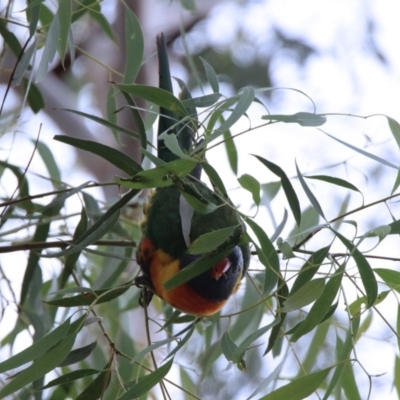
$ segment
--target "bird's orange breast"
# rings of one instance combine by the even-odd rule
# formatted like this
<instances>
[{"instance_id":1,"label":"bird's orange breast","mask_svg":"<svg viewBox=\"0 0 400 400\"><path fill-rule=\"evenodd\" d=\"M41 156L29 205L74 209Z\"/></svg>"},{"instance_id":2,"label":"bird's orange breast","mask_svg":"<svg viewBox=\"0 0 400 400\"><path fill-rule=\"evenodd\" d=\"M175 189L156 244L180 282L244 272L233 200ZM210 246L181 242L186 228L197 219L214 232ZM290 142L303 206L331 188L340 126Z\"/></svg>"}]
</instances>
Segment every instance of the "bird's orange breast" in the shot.
<instances>
[{"instance_id":1,"label":"bird's orange breast","mask_svg":"<svg viewBox=\"0 0 400 400\"><path fill-rule=\"evenodd\" d=\"M201 316L208 316L216 313L223 307L226 301L217 302L213 302L207 299L192 289L189 285L185 284L179 286L171 290L164 289L164 283L179 272L179 260L175 260L161 249L157 249L152 255L150 267L150 277L157 295L174 307L186 313Z\"/></svg>"}]
</instances>

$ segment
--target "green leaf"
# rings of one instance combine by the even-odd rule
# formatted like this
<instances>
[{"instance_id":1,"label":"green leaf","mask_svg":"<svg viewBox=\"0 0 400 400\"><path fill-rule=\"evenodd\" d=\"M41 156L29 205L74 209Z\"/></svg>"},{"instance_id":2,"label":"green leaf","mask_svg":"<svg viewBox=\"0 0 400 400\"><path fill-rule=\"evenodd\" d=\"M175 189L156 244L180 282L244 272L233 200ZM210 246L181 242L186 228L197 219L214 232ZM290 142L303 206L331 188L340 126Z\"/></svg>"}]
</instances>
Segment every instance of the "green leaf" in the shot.
<instances>
[{"instance_id":1,"label":"green leaf","mask_svg":"<svg viewBox=\"0 0 400 400\"><path fill-rule=\"evenodd\" d=\"M192 159L178 159L154 168L136 173L133 177L129 179L115 178L115 181L122 186L137 189L148 188L163 187L170 186L173 182L173 178L183 178L191 172L197 163L197 161Z\"/></svg>"},{"instance_id":2,"label":"green leaf","mask_svg":"<svg viewBox=\"0 0 400 400\"><path fill-rule=\"evenodd\" d=\"M233 234L236 230L238 226L232 226L230 227L224 228L201 235L193 242L191 244L188 250L188 254L202 254L213 250L227 241Z\"/></svg>"},{"instance_id":3,"label":"green leaf","mask_svg":"<svg viewBox=\"0 0 400 400\"><path fill-rule=\"evenodd\" d=\"M57 50L59 34L60 34L60 26L59 19L56 14L52 21L47 35L43 53L37 72L36 76L35 83L41 82L48 70L49 65L53 60Z\"/></svg>"},{"instance_id":4,"label":"green leaf","mask_svg":"<svg viewBox=\"0 0 400 400\"><path fill-rule=\"evenodd\" d=\"M323 370L304 376L293 381L286 385L263 397L258 400L301 400L306 398L309 396L319 388L327 376L330 371L331 371L332 367L330 367Z\"/></svg>"},{"instance_id":5,"label":"green leaf","mask_svg":"<svg viewBox=\"0 0 400 400\"><path fill-rule=\"evenodd\" d=\"M260 244L261 248L256 247L259 257L261 254L260 260L266 268L264 289L263 290L263 294L268 293L274 288L277 282L280 275L280 267L279 258L275 248L265 232L257 223L249 218L246 218L245 222L248 224L256 236Z\"/></svg>"},{"instance_id":6,"label":"green leaf","mask_svg":"<svg viewBox=\"0 0 400 400\"><path fill-rule=\"evenodd\" d=\"M273 327L269 338L267 347L263 355L265 355L274 348L275 344L280 337L283 333L283 325L287 314L282 312L277 314L277 318L278 322ZM279 279L278 289L276 295L278 302L278 308L282 308L284 303L289 295L289 291L286 282L280 274ZM274 354L275 357L278 354Z\"/></svg>"},{"instance_id":7,"label":"green leaf","mask_svg":"<svg viewBox=\"0 0 400 400\"><path fill-rule=\"evenodd\" d=\"M299 289L294 293L284 302L284 306L281 312L288 313L301 308L317 300L321 295L325 287L325 279L322 278L318 279L312 280L306 283Z\"/></svg>"},{"instance_id":8,"label":"green leaf","mask_svg":"<svg viewBox=\"0 0 400 400\"><path fill-rule=\"evenodd\" d=\"M194 322L184 337L180 340L178 344L165 358L166 359L173 356L186 344L193 334L194 332L196 323Z\"/></svg>"},{"instance_id":9,"label":"green leaf","mask_svg":"<svg viewBox=\"0 0 400 400\"><path fill-rule=\"evenodd\" d=\"M210 269L210 265L214 265L216 264L227 256L228 256L232 249L228 249L223 251L215 253L207 253L198 258L186 267L181 270L167 281L164 285L166 290L171 290L181 285L191 279L197 276Z\"/></svg>"},{"instance_id":10,"label":"green leaf","mask_svg":"<svg viewBox=\"0 0 400 400\"><path fill-rule=\"evenodd\" d=\"M12 32L8 30L5 21L6 20L0 19L0 35L9 47L16 57L19 57L21 52L22 52L22 48L16 36Z\"/></svg>"},{"instance_id":11,"label":"green leaf","mask_svg":"<svg viewBox=\"0 0 400 400\"><path fill-rule=\"evenodd\" d=\"M208 81L214 93L218 93L219 91L219 84L217 75L212 67L207 61L200 57L200 59L203 65L206 75Z\"/></svg>"},{"instance_id":12,"label":"green leaf","mask_svg":"<svg viewBox=\"0 0 400 400\"><path fill-rule=\"evenodd\" d=\"M116 400L129 400L137 398L143 395L149 393L150 389L160 382L168 373L173 363L173 357L172 359L151 373L145 376L131 386L129 390Z\"/></svg>"},{"instance_id":13,"label":"green leaf","mask_svg":"<svg viewBox=\"0 0 400 400\"><path fill-rule=\"evenodd\" d=\"M189 156L186 154L184 152L181 148L177 137L178 136L173 133L169 134L166 131L165 133L159 136L158 139L163 139L166 147L174 154L183 159L189 159Z\"/></svg>"},{"instance_id":14,"label":"green leaf","mask_svg":"<svg viewBox=\"0 0 400 400\"><path fill-rule=\"evenodd\" d=\"M239 97L236 105L229 116L217 129L210 137L209 140L211 141L215 139L233 126L246 112L254 100L255 94L254 88L247 86L249 87L242 88L240 93L238 95Z\"/></svg>"},{"instance_id":15,"label":"green leaf","mask_svg":"<svg viewBox=\"0 0 400 400\"><path fill-rule=\"evenodd\" d=\"M351 326L347 330L346 338L342 346L338 344L341 344L341 340L339 336L337 337L338 341L337 348L337 357L338 363L336 367L327 389L324 396L323 400L328 400L329 396L332 392L336 386L343 372L345 366L349 362L342 362L349 360L352 351L354 346L354 337L356 337L359 325L360 320L360 316L356 317L353 317L351 321Z\"/></svg>"},{"instance_id":16,"label":"green leaf","mask_svg":"<svg viewBox=\"0 0 400 400\"><path fill-rule=\"evenodd\" d=\"M393 164L386 160L372 154L359 148L341 140L325 132L324 131L325 134L340 143L363 155L380 163L389 167L393 168L397 170L400 168L394 164Z\"/></svg>"},{"instance_id":17,"label":"green leaf","mask_svg":"<svg viewBox=\"0 0 400 400\"><path fill-rule=\"evenodd\" d=\"M390 234L400 234L400 219L389 224L388 225L391 229Z\"/></svg>"},{"instance_id":18,"label":"green leaf","mask_svg":"<svg viewBox=\"0 0 400 400\"><path fill-rule=\"evenodd\" d=\"M126 84L115 84L120 90L130 94L137 97L142 98L159 106L166 109L176 113L181 116L185 117L188 116L186 109L180 100L177 99L173 94L166 90L155 87L145 85L135 84L130 85Z\"/></svg>"},{"instance_id":19,"label":"green leaf","mask_svg":"<svg viewBox=\"0 0 400 400\"><path fill-rule=\"evenodd\" d=\"M210 94L194 98L186 99L187 100L182 100L182 104L187 108L195 107L202 108L209 107L213 105L218 101L222 94L218 93L212 93L214 94Z\"/></svg>"},{"instance_id":20,"label":"green leaf","mask_svg":"<svg viewBox=\"0 0 400 400\"><path fill-rule=\"evenodd\" d=\"M66 258L63 270L61 275L60 282L60 287L63 288L67 282L69 277L72 273L76 263L81 253L80 251L69 255ZM74 234L73 239L74 243L87 229L88 224L88 220L86 212L84 207L82 207L80 220L77 225Z\"/></svg>"},{"instance_id":21,"label":"green leaf","mask_svg":"<svg viewBox=\"0 0 400 400\"><path fill-rule=\"evenodd\" d=\"M227 331L222 335L221 340L221 349L223 354L228 361L230 361L237 362L238 361L235 357L238 347L235 343L231 338L229 334L229 331Z\"/></svg>"},{"instance_id":22,"label":"green leaf","mask_svg":"<svg viewBox=\"0 0 400 400\"><path fill-rule=\"evenodd\" d=\"M83 234L67 249L50 255L47 257L59 257L62 255L68 255L77 252L93 243L102 237L112 229L118 221L119 217L119 210L125 205L134 197L139 193L139 190L131 190L112 206Z\"/></svg>"},{"instance_id":23,"label":"green leaf","mask_svg":"<svg viewBox=\"0 0 400 400\"><path fill-rule=\"evenodd\" d=\"M159 341L156 342L148 346L139 352L130 360L130 364L135 364L133 363L139 362L141 363L146 355L160 347L177 340L175 337L169 337L169 338Z\"/></svg>"},{"instance_id":24,"label":"green leaf","mask_svg":"<svg viewBox=\"0 0 400 400\"><path fill-rule=\"evenodd\" d=\"M54 369L62 362L71 350L74 343L76 334L70 334L62 340L41 357L36 359L31 366L22 371L9 383L0 391L0 398L3 398L26 386L32 382L35 381Z\"/></svg>"},{"instance_id":25,"label":"green leaf","mask_svg":"<svg viewBox=\"0 0 400 400\"><path fill-rule=\"evenodd\" d=\"M128 290L132 286L129 284L125 284L115 288L97 290L83 293L78 295L54 300L46 301L46 304L59 307L89 306L93 303L99 304L110 301L120 296Z\"/></svg>"},{"instance_id":26,"label":"green leaf","mask_svg":"<svg viewBox=\"0 0 400 400\"><path fill-rule=\"evenodd\" d=\"M350 252L357 265L360 275L363 284L365 289L368 300L367 304L367 308L371 307L375 302L377 297L378 289L376 279L373 272L371 267L367 260L364 256L357 248L357 247L346 238L338 232L332 229L332 230L347 248Z\"/></svg>"},{"instance_id":27,"label":"green leaf","mask_svg":"<svg viewBox=\"0 0 400 400\"><path fill-rule=\"evenodd\" d=\"M339 186L361 193L359 189L350 183L340 178L333 177L324 175L314 175L312 176L305 176L305 178L310 179L320 180L323 181Z\"/></svg>"},{"instance_id":28,"label":"green leaf","mask_svg":"<svg viewBox=\"0 0 400 400\"><path fill-rule=\"evenodd\" d=\"M24 350L8 359L0 363L0 374L7 371L18 367L35 359L38 359L50 349L62 340L68 333L71 318L69 318L59 326L52 331Z\"/></svg>"},{"instance_id":29,"label":"green leaf","mask_svg":"<svg viewBox=\"0 0 400 400\"><path fill-rule=\"evenodd\" d=\"M247 190L252 194L253 200L257 206L259 205L261 201L260 190L260 183L252 176L248 174L245 174L238 178L239 184L246 190Z\"/></svg>"},{"instance_id":30,"label":"green leaf","mask_svg":"<svg viewBox=\"0 0 400 400\"><path fill-rule=\"evenodd\" d=\"M41 141L40 140L37 144L37 149L42 159L45 164L51 178L54 182L54 183L58 183L61 182L61 175L53 154L45 143Z\"/></svg>"},{"instance_id":31,"label":"green leaf","mask_svg":"<svg viewBox=\"0 0 400 400\"><path fill-rule=\"evenodd\" d=\"M139 21L136 16L127 5L125 8L125 50L126 58L123 82L125 84L133 84L140 69L143 57L144 47L144 42L143 35Z\"/></svg>"},{"instance_id":32,"label":"green leaf","mask_svg":"<svg viewBox=\"0 0 400 400\"><path fill-rule=\"evenodd\" d=\"M12 78L12 86L19 86L24 77L24 75L30 66L33 55L37 49L37 44L35 39L30 47L24 52L19 60ZM27 83L33 84L32 81L25 78L24 80L26 84L25 86L26 88L30 85ZM38 90L36 86L34 87Z\"/></svg>"},{"instance_id":33,"label":"green leaf","mask_svg":"<svg viewBox=\"0 0 400 400\"><path fill-rule=\"evenodd\" d=\"M400 149L400 124L395 120L389 117L387 117L388 122L389 126L390 129L399 149Z\"/></svg>"},{"instance_id":34,"label":"green leaf","mask_svg":"<svg viewBox=\"0 0 400 400\"><path fill-rule=\"evenodd\" d=\"M280 321L280 317L278 315L278 317L274 319L271 323L265 326L260 328L256 331L251 334L246 338L241 343L234 352L234 358L237 359L242 358L245 352L249 347L252 343L262 336L272 328L277 325Z\"/></svg>"},{"instance_id":35,"label":"green leaf","mask_svg":"<svg viewBox=\"0 0 400 400\"><path fill-rule=\"evenodd\" d=\"M59 2L59 7L57 13L57 17L59 20L59 52L60 58L62 63L64 63L65 54L67 49L68 37L70 33L70 29L72 14L72 0L64 0Z\"/></svg>"},{"instance_id":36,"label":"green leaf","mask_svg":"<svg viewBox=\"0 0 400 400\"><path fill-rule=\"evenodd\" d=\"M277 241L277 245L283 256L283 258L284 260L292 258L294 258L297 256L293 253L292 246L288 242L279 237Z\"/></svg>"},{"instance_id":37,"label":"green leaf","mask_svg":"<svg viewBox=\"0 0 400 400\"><path fill-rule=\"evenodd\" d=\"M348 308L350 313L352 316L356 316L360 314L364 305L364 308L367 303L367 298L363 296L354 301L350 304ZM374 306L382 302L387 296L390 292L391 291L384 291L380 293L379 293L374 304Z\"/></svg>"},{"instance_id":38,"label":"green leaf","mask_svg":"<svg viewBox=\"0 0 400 400\"><path fill-rule=\"evenodd\" d=\"M124 128L109 121L105 119L98 117L94 115L75 110L63 108L62 107L61 111L65 111L73 113L82 116L109 128L114 131L123 133L127 135L136 139L141 139L140 135L128 129ZM60 137L62 136L57 136Z\"/></svg>"},{"instance_id":39,"label":"green leaf","mask_svg":"<svg viewBox=\"0 0 400 400\"><path fill-rule=\"evenodd\" d=\"M296 169L299 180L309 200L312 205L322 217L326 220L322 209L319 203L314 195L309 188L302 175L298 167L296 161Z\"/></svg>"},{"instance_id":40,"label":"green leaf","mask_svg":"<svg viewBox=\"0 0 400 400\"><path fill-rule=\"evenodd\" d=\"M235 175L237 175L238 171L238 152L230 130L228 130L223 133L224 141L224 143L229 163L231 168Z\"/></svg>"},{"instance_id":41,"label":"green leaf","mask_svg":"<svg viewBox=\"0 0 400 400\"><path fill-rule=\"evenodd\" d=\"M393 270L381 268L376 268L372 270L390 287L390 288L400 293L400 272Z\"/></svg>"},{"instance_id":42,"label":"green leaf","mask_svg":"<svg viewBox=\"0 0 400 400\"><path fill-rule=\"evenodd\" d=\"M211 182L215 191L220 193L223 197L228 198L227 192L223 182L216 170L211 165L206 162L202 162L202 167L204 171L207 175Z\"/></svg>"},{"instance_id":43,"label":"green leaf","mask_svg":"<svg viewBox=\"0 0 400 400\"><path fill-rule=\"evenodd\" d=\"M387 225L381 225L383 226L379 226L367 232L363 237L378 237L380 243L387 235L389 235L390 234L392 229L391 226Z\"/></svg>"},{"instance_id":44,"label":"green leaf","mask_svg":"<svg viewBox=\"0 0 400 400\"><path fill-rule=\"evenodd\" d=\"M318 270L321 265L328 254L330 246L322 248L313 253L305 263L300 270L298 275L291 289L290 294L291 296L308 282L309 282Z\"/></svg>"},{"instance_id":45,"label":"green leaf","mask_svg":"<svg viewBox=\"0 0 400 400\"><path fill-rule=\"evenodd\" d=\"M295 342L302 336L309 332L322 322L325 316L328 312L333 302L336 297L339 290L345 268L345 263L343 263L335 273L329 280L326 285L321 296L316 300L307 316L303 322L298 326L291 338L290 341Z\"/></svg>"},{"instance_id":46,"label":"green leaf","mask_svg":"<svg viewBox=\"0 0 400 400\"><path fill-rule=\"evenodd\" d=\"M73 364L78 362L88 357L93 351L96 347L97 345L97 341L94 341L88 345L81 347L70 352L70 353L65 359L59 366L65 366Z\"/></svg>"},{"instance_id":47,"label":"green leaf","mask_svg":"<svg viewBox=\"0 0 400 400\"><path fill-rule=\"evenodd\" d=\"M326 116L324 115L305 112L299 112L292 115L285 115L281 114L273 115L268 115L262 116L262 119L267 120L274 121L278 121L286 123L297 123L302 126L311 127L316 127L325 124L326 120Z\"/></svg>"},{"instance_id":48,"label":"green leaf","mask_svg":"<svg viewBox=\"0 0 400 400\"><path fill-rule=\"evenodd\" d=\"M93 369L82 369L80 370L74 371L61 376L51 381L47 384L41 388L37 389L37 391L41 391L48 388L55 386L68 384L74 381L82 378L88 376L95 374L102 372L101 371Z\"/></svg>"},{"instance_id":49,"label":"green leaf","mask_svg":"<svg viewBox=\"0 0 400 400\"><path fill-rule=\"evenodd\" d=\"M37 86L32 82L31 81L29 88L28 96L27 97L28 103L30 107L34 113L37 113L45 107L45 104L44 99L40 91ZM23 83L25 87L26 91L28 89L28 85L27 84L28 80L25 78L23 78Z\"/></svg>"},{"instance_id":50,"label":"green leaf","mask_svg":"<svg viewBox=\"0 0 400 400\"><path fill-rule=\"evenodd\" d=\"M258 160L264 164L267 168L281 179L281 183L293 214L296 221L297 225L300 225L301 218L301 214L300 205L296 194L291 184L284 171L277 165L259 156L254 155Z\"/></svg>"},{"instance_id":51,"label":"green leaf","mask_svg":"<svg viewBox=\"0 0 400 400\"><path fill-rule=\"evenodd\" d=\"M57 135L53 139L62 142L92 153L97 155L108 161L115 166L125 172L129 175L132 176L139 172L143 170L141 166L136 162L128 156L118 150L115 149L97 142L73 138L74 137Z\"/></svg>"},{"instance_id":52,"label":"green leaf","mask_svg":"<svg viewBox=\"0 0 400 400\"><path fill-rule=\"evenodd\" d=\"M85 388L83 392L78 395L75 400L90 400L99 399L103 397L104 393L109 385L111 380L111 374L112 356L111 359L103 368L102 372Z\"/></svg>"}]
</instances>

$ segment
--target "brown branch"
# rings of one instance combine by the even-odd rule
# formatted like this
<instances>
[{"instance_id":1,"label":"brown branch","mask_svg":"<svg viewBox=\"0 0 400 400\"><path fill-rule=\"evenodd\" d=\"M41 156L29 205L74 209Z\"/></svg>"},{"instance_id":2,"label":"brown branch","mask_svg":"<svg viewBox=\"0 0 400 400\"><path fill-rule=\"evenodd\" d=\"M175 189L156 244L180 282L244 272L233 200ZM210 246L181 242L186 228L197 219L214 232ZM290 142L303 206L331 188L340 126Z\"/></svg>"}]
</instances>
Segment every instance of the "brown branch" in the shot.
<instances>
[{"instance_id":1,"label":"brown branch","mask_svg":"<svg viewBox=\"0 0 400 400\"><path fill-rule=\"evenodd\" d=\"M54 241L52 242L38 242L24 243L5 246L0 246L0 253L6 253L19 251L30 250L39 250L51 248L59 248L64 249L74 244L68 241ZM106 240L99 240L91 245L105 246L126 247L136 247L137 243L134 241L128 241Z\"/></svg>"}]
</instances>

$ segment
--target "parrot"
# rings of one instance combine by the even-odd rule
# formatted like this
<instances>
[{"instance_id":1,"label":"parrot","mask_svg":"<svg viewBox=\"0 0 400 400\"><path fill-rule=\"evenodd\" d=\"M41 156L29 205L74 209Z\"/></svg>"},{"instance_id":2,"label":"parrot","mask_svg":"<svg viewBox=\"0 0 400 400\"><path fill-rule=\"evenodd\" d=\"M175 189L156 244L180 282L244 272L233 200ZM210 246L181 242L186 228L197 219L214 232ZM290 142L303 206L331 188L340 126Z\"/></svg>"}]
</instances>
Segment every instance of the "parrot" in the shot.
<instances>
[{"instance_id":1,"label":"parrot","mask_svg":"<svg viewBox=\"0 0 400 400\"><path fill-rule=\"evenodd\" d=\"M144 208L144 221L142 225L142 237L137 248L137 261L143 274L136 278L136 284L140 287L146 286L150 294L144 301L147 305L154 294L181 312L201 317L210 316L220 311L230 297L236 293L250 263L250 246L244 239L245 227L244 222L224 191L213 186L213 190L201 181L202 164L201 159L185 178L173 178L173 184L153 190L148 203ZM169 134L175 135L181 149L184 153L195 152L197 124L177 124L176 114L169 110L160 107L157 150L159 159L167 163L180 158L165 145L162 135ZM203 235L220 230L225 228L232 228L232 235L215 249L207 254L192 254L189 246ZM159 64L159 87L173 94L166 42L162 33L156 39ZM167 281L199 259L206 263L206 270L182 284L170 290L164 288ZM213 211L205 213L192 207L184 196L185 192L191 194L199 200L216 206ZM197 112L193 108L189 110L193 121L197 121ZM181 85L182 93L190 97L186 88Z\"/></svg>"}]
</instances>

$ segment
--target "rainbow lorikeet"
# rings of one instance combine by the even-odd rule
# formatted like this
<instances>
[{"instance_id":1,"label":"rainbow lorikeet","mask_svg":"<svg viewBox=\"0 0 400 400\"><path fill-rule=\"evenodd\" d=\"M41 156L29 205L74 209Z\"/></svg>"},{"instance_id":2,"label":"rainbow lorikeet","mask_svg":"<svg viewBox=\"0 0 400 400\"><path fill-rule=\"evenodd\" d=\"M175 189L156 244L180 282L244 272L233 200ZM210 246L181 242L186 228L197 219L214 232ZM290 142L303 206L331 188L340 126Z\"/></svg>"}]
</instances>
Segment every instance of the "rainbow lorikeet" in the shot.
<instances>
[{"instance_id":1,"label":"rainbow lorikeet","mask_svg":"<svg viewBox=\"0 0 400 400\"><path fill-rule=\"evenodd\" d=\"M143 237L137 249L137 260L144 274L136 282L149 288L151 292L157 295L174 307L186 313L202 316L212 315L220 310L231 295L236 292L249 265L250 253L248 243L243 243L244 225L237 211L232 205L224 191L208 188L200 179L203 158L198 163L187 177L173 180L172 185L156 189L151 196L148 204L145 209L145 221L143 225ZM178 117L169 110L160 108L158 150L158 157L165 162L171 162L179 158L167 148L160 134L175 134L181 150L188 154L192 149L196 131L196 124L177 124ZM225 228L232 228L232 234L215 249L205 254L191 254L189 250L192 243L202 235L220 230ZM162 34L156 38L159 62L160 88L173 93L167 53L167 48ZM164 283L195 261L202 261L202 272L184 283L170 290L165 289ZM215 205L214 211L205 213L194 209L186 200L182 192L188 191L200 201ZM192 121L197 121L196 111L191 108Z\"/></svg>"}]
</instances>

